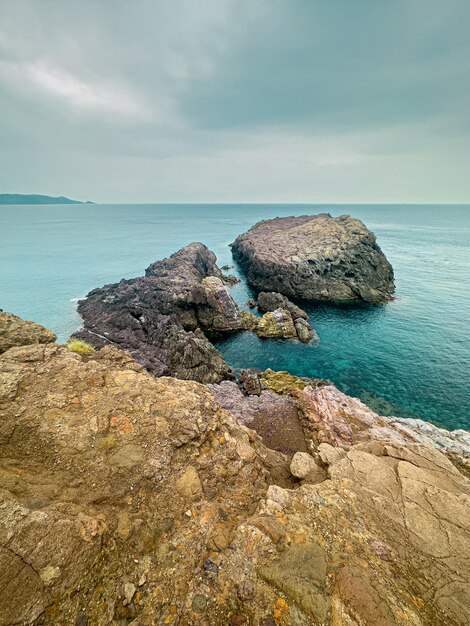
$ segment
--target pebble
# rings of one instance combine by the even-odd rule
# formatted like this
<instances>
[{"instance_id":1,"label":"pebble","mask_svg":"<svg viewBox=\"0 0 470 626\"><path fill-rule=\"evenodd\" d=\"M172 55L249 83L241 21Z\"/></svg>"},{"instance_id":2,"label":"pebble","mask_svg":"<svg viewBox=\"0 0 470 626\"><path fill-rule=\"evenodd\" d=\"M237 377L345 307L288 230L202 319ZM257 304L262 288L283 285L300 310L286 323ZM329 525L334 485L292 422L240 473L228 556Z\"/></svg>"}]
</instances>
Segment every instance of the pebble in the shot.
<instances>
[{"instance_id":1,"label":"pebble","mask_svg":"<svg viewBox=\"0 0 470 626\"><path fill-rule=\"evenodd\" d=\"M124 586L124 600L123 604L126 605L130 604L134 595L136 591L136 587L133 583L127 582Z\"/></svg>"}]
</instances>

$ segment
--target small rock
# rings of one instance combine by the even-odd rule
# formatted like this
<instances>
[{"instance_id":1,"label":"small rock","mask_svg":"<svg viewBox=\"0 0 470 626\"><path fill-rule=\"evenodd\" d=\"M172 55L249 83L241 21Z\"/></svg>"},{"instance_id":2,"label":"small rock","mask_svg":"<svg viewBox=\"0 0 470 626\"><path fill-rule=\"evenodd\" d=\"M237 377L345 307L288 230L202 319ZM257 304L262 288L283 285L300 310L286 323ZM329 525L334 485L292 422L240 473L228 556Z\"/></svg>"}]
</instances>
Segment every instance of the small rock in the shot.
<instances>
[{"instance_id":1,"label":"small rock","mask_svg":"<svg viewBox=\"0 0 470 626\"><path fill-rule=\"evenodd\" d=\"M60 567L54 567L49 565L40 570L40 575L41 579L45 586L50 586L60 575Z\"/></svg>"},{"instance_id":2,"label":"small rock","mask_svg":"<svg viewBox=\"0 0 470 626\"><path fill-rule=\"evenodd\" d=\"M219 566L210 559L206 559L204 562L203 567L206 572L217 574L219 570Z\"/></svg>"},{"instance_id":3,"label":"small rock","mask_svg":"<svg viewBox=\"0 0 470 626\"><path fill-rule=\"evenodd\" d=\"M266 338L295 338L297 335L291 315L287 310L279 308L272 312L265 313L259 321L256 329L255 330L259 337Z\"/></svg>"},{"instance_id":4,"label":"small rock","mask_svg":"<svg viewBox=\"0 0 470 626\"><path fill-rule=\"evenodd\" d=\"M345 450L340 448L336 448L327 443L321 443L318 448L319 456L322 462L326 465L330 465L338 461L346 454Z\"/></svg>"},{"instance_id":5,"label":"small rock","mask_svg":"<svg viewBox=\"0 0 470 626\"><path fill-rule=\"evenodd\" d=\"M323 469L319 467L312 456L304 452L297 452L292 459L290 466L290 468L292 475L308 482L317 482L324 479L325 473Z\"/></svg>"},{"instance_id":6,"label":"small rock","mask_svg":"<svg viewBox=\"0 0 470 626\"><path fill-rule=\"evenodd\" d=\"M126 607L126 605L130 604L136 592L136 587L133 583L127 582L124 586L124 599L123 603Z\"/></svg>"},{"instance_id":7,"label":"small rock","mask_svg":"<svg viewBox=\"0 0 470 626\"><path fill-rule=\"evenodd\" d=\"M270 537L273 542L276 543L280 542L286 535L286 531L284 526L277 518L269 516L258 516L250 520L252 524L258 528L265 534Z\"/></svg>"},{"instance_id":8,"label":"small rock","mask_svg":"<svg viewBox=\"0 0 470 626\"><path fill-rule=\"evenodd\" d=\"M242 370L240 377L240 381L243 391L248 395L255 395L259 396L262 390L262 386L259 372L255 370L251 369Z\"/></svg>"},{"instance_id":9,"label":"small rock","mask_svg":"<svg viewBox=\"0 0 470 626\"><path fill-rule=\"evenodd\" d=\"M208 544L209 549L220 551L224 550L230 546L231 540L230 534L228 530L222 529L217 531L209 541Z\"/></svg>"},{"instance_id":10,"label":"small rock","mask_svg":"<svg viewBox=\"0 0 470 626\"><path fill-rule=\"evenodd\" d=\"M238 597L242 600L249 600L253 599L255 595L256 589L254 582L248 579L247 579L242 581L242 582L238 587L237 591L238 593Z\"/></svg>"},{"instance_id":11,"label":"small rock","mask_svg":"<svg viewBox=\"0 0 470 626\"><path fill-rule=\"evenodd\" d=\"M250 309L254 309L256 306L256 305L255 301L251 298L247 301L247 305Z\"/></svg>"},{"instance_id":12,"label":"small rock","mask_svg":"<svg viewBox=\"0 0 470 626\"><path fill-rule=\"evenodd\" d=\"M186 469L184 473L180 476L176 482L176 488L179 493L183 496L187 498L194 498L200 495L202 491L202 486L198 474L196 470L193 466L189 465Z\"/></svg>"}]
</instances>

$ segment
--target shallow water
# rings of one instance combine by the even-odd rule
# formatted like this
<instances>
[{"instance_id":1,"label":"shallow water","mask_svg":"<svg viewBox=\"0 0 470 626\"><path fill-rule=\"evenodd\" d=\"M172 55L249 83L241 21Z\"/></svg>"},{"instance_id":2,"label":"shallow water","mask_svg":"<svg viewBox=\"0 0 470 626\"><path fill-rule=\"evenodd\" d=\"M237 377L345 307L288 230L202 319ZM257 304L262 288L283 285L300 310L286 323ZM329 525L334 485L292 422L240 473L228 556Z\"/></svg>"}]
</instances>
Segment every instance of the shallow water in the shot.
<instances>
[{"instance_id":1,"label":"shallow water","mask_svg":"<svg viewBox=\"0 0 470 626\"><path fill-rule=\"evenodd\" d=\"M321 343L306 346L300 343L258 339L255 335L244 333L225 340L218 345L230 365L237 367L288 369L295 374L328 378L347 393L361 397L384 413L423 418L448 428L470 428L470 395L468 384L470 377L470 206L252 205L68 205L64 206L0 206L0 307L48 326L64 341L80 324L75 301L97 286L142 274L149 263L165 256L192 241L202 241L217 254L219 265L233 262L228 244L256 221L279 215L317 213L325 210L334 215L348 213L363 220L377 235L379 244L394 267L397 287L396 300L386 305L349 307L313 306L309 307L310 321L320 335ZM251 293L243 282L232 289L234 296L243 307Z\"/></svg>"}]
</instances>

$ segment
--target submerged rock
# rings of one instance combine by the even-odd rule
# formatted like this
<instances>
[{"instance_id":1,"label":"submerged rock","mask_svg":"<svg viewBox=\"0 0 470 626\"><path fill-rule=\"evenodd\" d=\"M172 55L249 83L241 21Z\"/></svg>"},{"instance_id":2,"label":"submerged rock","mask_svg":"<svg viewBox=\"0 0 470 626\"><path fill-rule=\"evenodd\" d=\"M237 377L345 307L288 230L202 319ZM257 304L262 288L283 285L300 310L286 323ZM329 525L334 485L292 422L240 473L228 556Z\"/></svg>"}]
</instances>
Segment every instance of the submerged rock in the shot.
<instances>
[{"instance_id":1,"label":"submerged rock","mask_svg":"<svg viewBox=\"0 0 470 626\"><path fill-rule=\"evenodd\" d=\"M91 291L85 300L79 301L78 310L84 321L84 329L74 335L98 347L108 344L125 349L148 370L157 375L168 375L205 382L213 382L233 378L230 368L208 339L241 330L244 326L237 307L224 285L215 255L200 243L192 243L165 259L151 264L146 271L146 276L120 282Z\"/></svg>"},{"instance_id":2,"label":"submerged rock","mask_svg":"<svg viewBox=\"0 0 470 626\"><path fill-rule=\"evenodd\" d=\"M232 245L233 256L246 271L248 283L258 291L272 291L300 299L345 302L361 300L372 302L380 302L392 299L394 289L393 270L377 243L375 235L360 221L345 215L335 218L326 213L314 216L284 217L259 222L248 231L238 237Z\"/></svg>"}]
</instances>

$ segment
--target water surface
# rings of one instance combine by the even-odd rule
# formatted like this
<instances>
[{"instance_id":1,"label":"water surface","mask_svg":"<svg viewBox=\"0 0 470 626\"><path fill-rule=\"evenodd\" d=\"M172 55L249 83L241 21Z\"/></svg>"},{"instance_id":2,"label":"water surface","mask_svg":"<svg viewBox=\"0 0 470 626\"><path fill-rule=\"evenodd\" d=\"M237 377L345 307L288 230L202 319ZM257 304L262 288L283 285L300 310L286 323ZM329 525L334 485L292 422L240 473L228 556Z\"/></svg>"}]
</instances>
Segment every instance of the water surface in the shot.
<instances>
[{"instance_id":1,"label":"water surface","mask_svg":"<svg viewBox=\"0 0 470 626\"><path fill-rule=\"evenodd\" d=\"M288 369L295 374L328 378L345 392L363 398L382 412L423 418L448 428L470 428L470 395L468 384L470 377L470 206L342 205L59 205L53 206L0 206L0 307L53 329L63 341L80 325L75 302L94 287L143 274L145 268L153 261L168 255L191 241L202 241L217 254L219 265L233 264L228 244L258 220L283 215L329 212L333 215L348 213L363 220L378 235L378 241L394 268L397 288L396 300L385 305L336 308L324 305L309 307L310 321L321 337L319 345L258 339L254 334L244 333L221 342L218 346L230 364L237 367ZM231 291L242 307L251 294L243 282Z\"/></svg>"}]
</instances>

